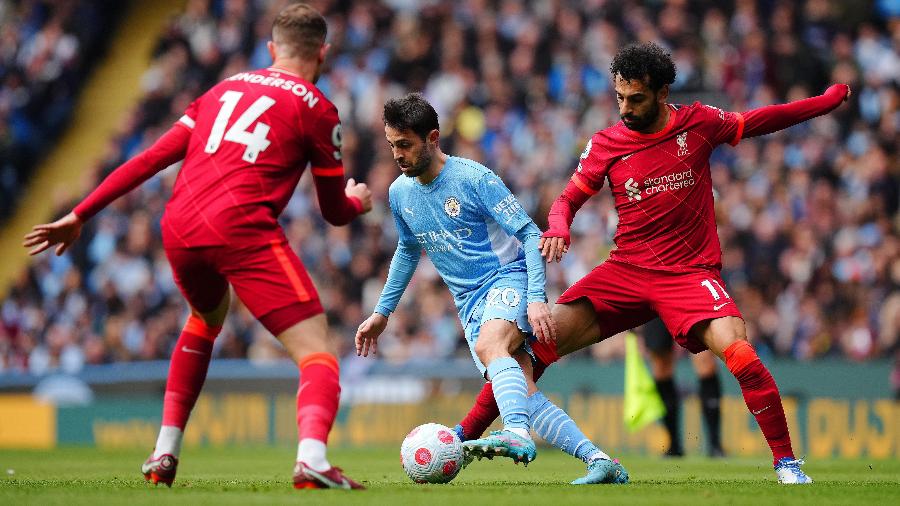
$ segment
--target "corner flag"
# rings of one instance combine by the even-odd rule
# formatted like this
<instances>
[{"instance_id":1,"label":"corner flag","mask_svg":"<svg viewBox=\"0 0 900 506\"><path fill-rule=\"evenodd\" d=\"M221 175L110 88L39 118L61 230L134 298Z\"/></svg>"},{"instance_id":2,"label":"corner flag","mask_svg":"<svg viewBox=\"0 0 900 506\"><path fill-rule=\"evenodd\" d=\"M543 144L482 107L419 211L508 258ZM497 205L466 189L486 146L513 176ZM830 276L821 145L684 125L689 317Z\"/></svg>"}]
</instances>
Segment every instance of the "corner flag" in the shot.
<instances>
[{"instance_id":1,"label":"corner flag","mask_svg":"<svg viewBox=\"0 0 900 506\"><path fill-rule=\"evenodd\" d=\"M634 333L628 332L625 337L626 341L624 403L624 423L630 432L634 432L663 417L666 411L662 400L656 388L655 383L643 360L638 349L637 339Z\"/></svg>"}]
</instances>

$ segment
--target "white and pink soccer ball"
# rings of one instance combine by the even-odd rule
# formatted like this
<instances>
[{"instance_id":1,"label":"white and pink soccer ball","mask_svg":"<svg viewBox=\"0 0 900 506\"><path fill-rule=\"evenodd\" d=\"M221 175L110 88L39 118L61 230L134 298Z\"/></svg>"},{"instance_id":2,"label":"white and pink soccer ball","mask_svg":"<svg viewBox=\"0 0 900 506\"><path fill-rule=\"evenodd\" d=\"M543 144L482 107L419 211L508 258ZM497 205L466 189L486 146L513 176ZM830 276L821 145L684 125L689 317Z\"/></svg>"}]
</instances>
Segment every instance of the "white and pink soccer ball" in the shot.
<instances>
[{"instance_id":1,"label":"white and pink soccer ball","mask_svg":"<svg viewBox=\"0 0 900 506\"><path fill-rule=\"evenodd\" d=\"M435 423L426 423L415 428L407 435L402 444L400 453L402 466L407 475L416 483L446 483L450 481L457 475L461 468L464 456L462 442L453 430L443 425Z\"/></svg>"}]
</instances>

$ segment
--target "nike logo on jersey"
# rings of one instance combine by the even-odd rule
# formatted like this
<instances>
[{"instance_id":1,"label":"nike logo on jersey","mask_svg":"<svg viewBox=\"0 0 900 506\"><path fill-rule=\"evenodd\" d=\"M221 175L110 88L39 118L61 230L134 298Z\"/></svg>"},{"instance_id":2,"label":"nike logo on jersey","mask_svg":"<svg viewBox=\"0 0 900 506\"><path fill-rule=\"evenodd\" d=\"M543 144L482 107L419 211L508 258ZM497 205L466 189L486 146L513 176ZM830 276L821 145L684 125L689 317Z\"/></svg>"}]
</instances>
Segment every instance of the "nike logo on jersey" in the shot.
<instances>
[{"instance_id":1,"label":"nike logo on jersey","mask_svg":"<svg viewBox=\"0 0 900 506\"><path fill-rule=\"evenodd\" d=\"M631 157L634 153L630 153L621 157L621 160L626 160Z\"/></svg>"},{"instance_id":2,"label":"nike logo on jersey","mask_svg":"<svg viewBox=\"0 0 900 506\"><path fill-rule=\"evenodd\" d=\"M729 302L725 302L725 303L718 305L714 305L713 308L714 311L718 311L725 306L731 303Z\"/></svg>"},{"instance_id":3,"label":"nike logo on jersey","mask_svg":"<svg viewBox=\"0 0 900 506\"><path fill-rule=\"evenodd\" d=\"M183 352L196 354L201 355L207 355L201 351L192 349L188 347L183 345L181 349Z\"/></svg>"},{"instance_id":4,"label":"nike logo on jersey","mask_svg":"<svg viewBox=\"0 0 900 506\"><path fill-rule=\"evenodd\" d=\"M751 410L751 413L755 416L760 414L771 407L771 405L768 405L758 410Z\"/></svg>"}]
</instances>

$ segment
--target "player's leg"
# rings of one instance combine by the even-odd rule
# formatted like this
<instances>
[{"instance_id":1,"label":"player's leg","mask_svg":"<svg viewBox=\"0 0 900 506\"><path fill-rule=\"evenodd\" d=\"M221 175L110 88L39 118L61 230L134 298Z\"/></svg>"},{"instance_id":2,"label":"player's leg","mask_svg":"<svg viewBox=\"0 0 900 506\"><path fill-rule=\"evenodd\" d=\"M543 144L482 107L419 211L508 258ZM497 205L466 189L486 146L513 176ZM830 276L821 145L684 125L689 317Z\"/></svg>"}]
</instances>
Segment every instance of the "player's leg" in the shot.
<instances>
[{"instance_id":1,"label":"player's leg","mask_svg":"<svg viewBox=\"0 0 900 506\"><path fill-rule=\"evenodd\" d=\"M619 279L634 279L627 273L622 273L622 266L610 262L604 262L567 290L552 308L552 315L557 328L557 341L555 347L551 344L531 343L536 360L536 382L545 368L564 356L596 343L619 332L641 325L656 315L641 303L641 286L636 283L628 284L619 283ZM498 414L491 384L487 382L478 394L476 403L464 419L457 427L457 432L463 440L479 437L496 418ZM608 304L608 300L617 302L615 306ZM601 320L606 328L601 328Z\"/></svg>"},{"instance_id":2,"label":"player's leg","mask_svg":"<svg viewBox=\"0 0 900 506\"><path fill-rule=\"evenodd\" d=\"M485 314L474 343L474 353L485 369L487 379L491 382L493 391L503 424L503 430L491 433L488 437L469 441L463 444L467 452L478 457L497 454L510 457L517 463L521 461L527 464L536 457L536 448L530 434L528 403L529 384L533 385L532 372L529 363L527 380L522 367L513 355L524 343L524 336L515 322Z\"/></svg>"},{"instance_id":3,"label":"player's leg","mask_svg":"<svg viewBox=\"0 0 900 506\"><path fill-rule=\"evenodd\" d=\"M782 483L812 483L800 469L801 462L794 458L790 437L778 388L768 369L764 366L747 340L743 317L728 293L718 271L711 269L688 272L655 274L653 281L656 289L653 293L654 301L660 316L677 342L694 354L708 349L725 362L726 366L739 382L747 406L756 419L772 451L776 471Z\"/></svg>"},{"instance_id":4,"label":"player's leg","mask_svg":"<svg viewBox=\"0 0 900 506\"><path fill-rule=\"evenodd\" d=\"M623 484L628 482L628 473L618 461L612 459L588 438L569 415L546 397L537 387L533 380L528 379L532 374L532 364L535 359L522 348L514 356L522 368L527 380L529 418L533 431L548 443L581 460L587 465L587 474L571 483L577 485L611 483Z\"/></svg>"},{"instance_id":5,"label":"player's leg","mask_svg":"<svg viewBox=\"0 0 900 506\"><path fill-rule=\"evenodd\" d=\"M699 381L699 397L708 439L708 454L712 457L721 457L725 455L721 442L721 385L718 373L716 357L712 352L707 351L692 355L692 362Z\"/></svg>"},{"instance_id":6,"label":"player's leg","mask_svg":"<svg viewBox=\"0 0 900 506\"><path fill-rule=\"evenodd\" d=\"M210 248L195 249L174 249L166 251L173 269L173 277L191 307L191 312L172 352L165 390L161 427L154 451L141 468L146 479L155 483L163 482L170 486L175 477L185 426L204 384L212 354L213 343L220 331L228 311L230 301L228 283L211 264L208 257Z\"/></svg>"},{"instance_id":7,"label":"player's leg","mask_svg":"<svg viewBox=\"0 0 900 506\"><path fill-rule=\"evenodd\" d=\"M264 326L280 341L300 370L297 399L298 449L294 469L294 488L363 488L330 464L326 456L327 439L338 410L340 391L338 361L336 355L337 346L329 336L327 321L315 287L297 256L282 236L266 244L236 249L220 260L235 293Z\"/></svg>"},{"instance_id":8,"label":"player's leg","mask_svg":"<svg viewBox=\"0 0 900 506\"><path fill-rule=\"evenodd\" d=\"M681 400L674 381L674 355L673 350L674 342L661 320L657 318L646 324L642 327L645 344L649 354L652 374L659 394L665 406L666 410L663 420L664 427L668 433L670 442L669 447L664 454L673 457L680 457L684 455L681 434Z\"/></svg>"},{"instance_id":9,"label":"player's leg","mask_svg":"<svg viewBox=\"0 0 900 506\"><path fill-rule=\"evenodd\" d=\"M779 391L773 378L768 370L758 357L752 346L747 342L744 322L740 317L729 316L700 322L692 328L691 335L702 340L710 350L721 359L739 382L746 405L755 418L772 452L774 465L781 483L800 484L813 482L800 469L801 462L794 457L788 428Z\"/></svg>"}]
</instances>

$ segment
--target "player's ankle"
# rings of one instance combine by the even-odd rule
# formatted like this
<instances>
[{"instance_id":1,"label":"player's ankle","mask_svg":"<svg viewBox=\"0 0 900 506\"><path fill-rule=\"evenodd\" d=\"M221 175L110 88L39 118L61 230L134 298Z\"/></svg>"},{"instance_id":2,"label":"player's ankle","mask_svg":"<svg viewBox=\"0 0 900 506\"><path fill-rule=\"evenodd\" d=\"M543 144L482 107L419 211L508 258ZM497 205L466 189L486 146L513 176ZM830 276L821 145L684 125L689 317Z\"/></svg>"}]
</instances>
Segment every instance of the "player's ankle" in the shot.
<instances>
[{"instance_id":1,"label":"player's ankle","mask_svg":"<svg viewBox=\"0 0 900 506\"><path fill-rule=\"evenodd\" d=\"M326 446L324 442L315 439L305 438L299 442L298 446L297 461L301 462L313 470L319 472L327 471L331 466L326 457Z\"/></svg>"},{"instance_id":2,"label":"player's ankle","mask_svg":"<svg viewBox=\"0 0 900 506\"><path fill-rule=\"evenodd\" d=\"M527 440L532 440L529 430L525 428L517 427L511 427L505 429L516 434Z\"/></svg>"}]
</instances>

